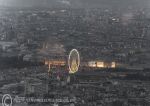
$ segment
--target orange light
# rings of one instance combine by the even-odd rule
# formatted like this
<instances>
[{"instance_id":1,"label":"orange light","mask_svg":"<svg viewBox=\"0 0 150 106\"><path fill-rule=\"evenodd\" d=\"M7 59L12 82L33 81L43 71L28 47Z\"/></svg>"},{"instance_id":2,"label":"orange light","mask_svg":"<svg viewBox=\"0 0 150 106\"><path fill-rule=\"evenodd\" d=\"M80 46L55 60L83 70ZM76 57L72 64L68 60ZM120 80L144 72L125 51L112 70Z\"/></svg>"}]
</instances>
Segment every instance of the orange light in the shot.
<instances>
[{"instance_id":1,"label":"orange light","mask_svg":"<svg viewBox=\"0 0 150 106\"><path fill-rule=\"evenodd\" d=\"M104 68L105 67L104 62L97 62L97 67L100 68Z\"/></svg>"},{"instance_id":2,"label":"orange light","mask_svg":"<svg viewBox=\"0 0 150 106\"><path fill-rule=\"evenodd\" d=\"M59 66L64 66L65 65L65 61L50 60L48 62L46 59L45 64L46 65L50 65L48 64L52 65Z\"/></svg>"}]
</instances>

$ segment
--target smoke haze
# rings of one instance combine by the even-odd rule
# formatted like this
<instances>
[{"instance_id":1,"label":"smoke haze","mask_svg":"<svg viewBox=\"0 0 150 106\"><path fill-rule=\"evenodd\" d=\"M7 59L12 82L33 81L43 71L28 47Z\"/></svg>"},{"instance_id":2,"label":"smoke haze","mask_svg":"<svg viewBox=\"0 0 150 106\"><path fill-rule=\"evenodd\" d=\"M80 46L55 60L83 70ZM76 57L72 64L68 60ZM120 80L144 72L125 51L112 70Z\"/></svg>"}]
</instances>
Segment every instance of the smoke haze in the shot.
<instances>
[{"instance_id":1,"label":"smoke haze","mask_svg":"<svg viewBox=\"0 0 150 106\"><path fill-rule=\"evenodd\" d=\"M57 7L62 6L67 7L67 6L71 7L84 8L90 7L92 8L96 7L109 6L117 6L124 7L129 6L148 7L150 6L149 3L150 5L150 0L0 0L0 5L3 6L21 7L35 7L33 6L38 7Z\"/></svg>"}]
</instances>

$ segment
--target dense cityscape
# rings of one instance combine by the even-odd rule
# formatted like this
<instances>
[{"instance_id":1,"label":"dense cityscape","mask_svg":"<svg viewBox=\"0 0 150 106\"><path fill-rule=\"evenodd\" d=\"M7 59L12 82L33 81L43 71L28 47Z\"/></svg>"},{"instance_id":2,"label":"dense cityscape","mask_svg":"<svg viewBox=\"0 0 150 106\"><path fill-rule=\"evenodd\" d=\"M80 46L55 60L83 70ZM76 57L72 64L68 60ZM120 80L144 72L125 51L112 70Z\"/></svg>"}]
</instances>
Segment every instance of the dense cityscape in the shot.
<instances>
[{"instance_id":1,"label":"dense cityscape","mask_svg":"<svg viewBox=\"0 0 150 106\"><path fill-rule=\"evenodd\" d=\"M63 8L65 7L57 8L18 8L10 7L12 8L0 7L0 100L4 94L9 94L13 97L19 97L43 99L51 98L52 102L39 102L34 103L34 101L18 103L14 103L13 106L89 106L150 106L150 17L149 8L143 8L127 7L126 9L117 7L104 7L98 8ZM68 65L68 60L70 61L69 53L72 49L77 50L79 69L74 73L68 73L71 69ZM0 102L0 106L4 105ZM67 100L64 102L61 100Z\"/></svg>"}]
</instances>

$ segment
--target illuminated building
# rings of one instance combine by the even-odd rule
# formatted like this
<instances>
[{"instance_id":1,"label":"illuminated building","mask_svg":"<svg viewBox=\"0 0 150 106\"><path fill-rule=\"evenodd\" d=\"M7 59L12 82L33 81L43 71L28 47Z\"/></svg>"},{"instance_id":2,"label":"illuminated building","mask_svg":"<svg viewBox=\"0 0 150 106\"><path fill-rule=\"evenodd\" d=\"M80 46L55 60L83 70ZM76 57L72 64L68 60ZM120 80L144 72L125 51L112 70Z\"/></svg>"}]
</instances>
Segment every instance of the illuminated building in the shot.
<instances>
[{"instance_id":1,"label":"illuminated building","mask_svg":"<svg viewBox=\"0 0 150 106\"><path fill-rule=\"evenodd\" d=\"M47 64L48 68L48 74L50 74L51 68L56 67L61 67L66 65L66 62L61 60L46 60L45 63L46 66Z\"/></svg>"},{"instance_id":2,"label":"illuminated building","mask_svg":"<svg viewBox=\"0 0 150 106\"><path fill-rule=\"evenodd\" d=\"M96 67L96 62L94 61L90 61L92 62L88 62L88 66L91 67Z\"/></svg>"},{"instance_id":3,"label":"illuminated building","mask_svg":"<svg viewBox=\"0 0 150 106\"><path fill-rule=\"evenodd\" d=\"M97 62L97 67L100 68L104 68L105 67L104 62Z\"/></svg>"},{"instance_id":4,"label":"illuminated building","mask_svg":"<svg viewBox=\"0 0 150 106\"><path fill-rule=\"evenodd\" d=\"M111 68L116 68L116 62L112 62L111 64Z\"/></svg>"},{"instance_id":5,"label":"illuminated building","mask_svg":"<svg viewBox=\"0 0 150 106\"><path fill-rule=\"evenodd\" d=\"M88 62L88 67L95 68L116 68L116 62L110 62L96 61L92 61Z\"/></svg>"},{"instance_id":6,"label":"illuminated building","mask_svg":"<svg viewBox=\"0 0 150 106\"><path fill-rule=\"evenodd\" d=\"M105 67L105 63L101 61L90 61L92 62L88 62L88 66L91 67L92 67L95 68L93 67L98 68L104 68Z\"/></svg>"},{"instance_id":7,"label":"illuminated building","mask_svg":"<svg viewBox=\"0 0 150 106\"><path fill-rule=\"evenodd\" d=\"M46 60L45 63L45 65L50 65L48 64L55 66L65 66L66 62L64 61L60 61L62 60L58 61L60 60Z\"/></svg>"}]
</instances>

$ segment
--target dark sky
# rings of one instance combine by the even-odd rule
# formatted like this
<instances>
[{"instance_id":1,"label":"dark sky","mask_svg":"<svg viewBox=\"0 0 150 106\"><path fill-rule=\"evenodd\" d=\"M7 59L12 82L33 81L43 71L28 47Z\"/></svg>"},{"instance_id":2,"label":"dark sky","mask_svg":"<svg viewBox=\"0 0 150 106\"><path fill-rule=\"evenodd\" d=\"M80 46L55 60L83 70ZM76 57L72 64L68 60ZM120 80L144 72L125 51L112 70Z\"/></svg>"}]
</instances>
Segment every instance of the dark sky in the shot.
<instances>
[{"instance_id":1,"label":"dark sky","mask_svg":"<svg viewBox=\"0 0 150 106\"><path fill-rule=\"evenodd\" d=\"M0 0L0 5L10 6L29 7L35 6L46 7L50 7L61 6L80 7L99 7L107 5L112 6L122 6L120 7L124 6L125 7L129 5L143 6L144 7L149 5L150 1L150 0Z\"/></svg>"}]
</instances>

